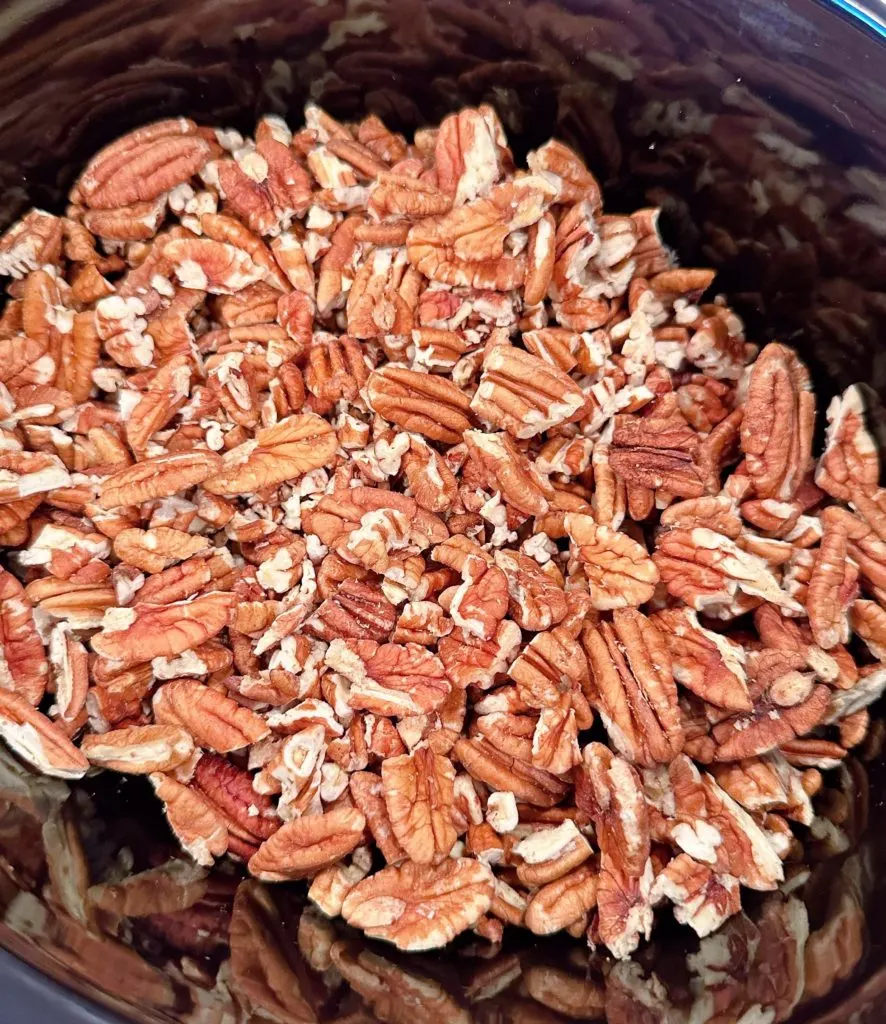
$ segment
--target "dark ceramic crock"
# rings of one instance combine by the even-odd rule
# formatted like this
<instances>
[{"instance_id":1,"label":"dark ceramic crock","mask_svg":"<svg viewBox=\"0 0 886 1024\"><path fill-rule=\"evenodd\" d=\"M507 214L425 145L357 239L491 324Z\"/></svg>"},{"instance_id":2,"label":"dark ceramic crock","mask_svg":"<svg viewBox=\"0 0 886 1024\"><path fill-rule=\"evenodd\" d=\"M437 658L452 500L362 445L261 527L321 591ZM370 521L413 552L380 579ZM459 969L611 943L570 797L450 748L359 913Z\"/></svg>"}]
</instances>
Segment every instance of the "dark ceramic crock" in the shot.
<instances>
[{"instance_id":1,"label":"dark ceramic crock","mask_svg":"<svg viewBox=\"0 0 886 1024\"><path fill-rule=\"evenodd\" d=\"M716 266L718 285L745 317L750 339L794 344L812 368L821 412L832 393L857 380L867 384L875 429L886 439L886 277L886 84L883 29L875 11L806 0L748 0L727 4L685 0L319 0L144 0L57 2L18 0L0 8L0 228L33 204L59 213L76 170L93 151L130 127L173 113L248 131L262 112L281 113L295 125L308 98L345 120L373 110L399 130L412 131L465 104L494 103L518 155L554 134L577 148L604 185L609 211L662 205L667 236L686 264ZM150 914L132 921L119 942L93 936L80 892L87 865L117 863L121 874L161 862L175 848L156 806L140 783L104 775L74 788L28 775L4 755L0 763L0 947L0 1019L7 1022L182 1021L218 1024L246 1020L439 1021L534 1024L567 1020L530 996L528 978L587 986L587 1009L576 1016L622 1022L696 1021L698 992L686 959L698 941L666 923L631 964L616 968L575 942L512 939L494 957L480 944L465 943L432 957L396 957L342 930L353 956L383 956L394 987L366 999L328 974L325 984L298 951L301 892L278 887L269 897L240 889L254 944L275 951L246 972L253 1010L236 1015L226 996L229 921L240 876L221 869L201 902L181 914ZM871 1024L886 1017L886 814L886 771L873 743L848 761L832 784L849 797L843 853L825 859L822 842L810 843L810 879L797 893L808 907L810 927L834 953L807 976L806 995L790 1020ZM781 1018L779 960L760 956L737 963L738 981L758 1002L757 1022ZM434 1010L408 997L409 986L434 994ZM766 907L749 900L751 920Z\"/></svg>"}]
</instances>

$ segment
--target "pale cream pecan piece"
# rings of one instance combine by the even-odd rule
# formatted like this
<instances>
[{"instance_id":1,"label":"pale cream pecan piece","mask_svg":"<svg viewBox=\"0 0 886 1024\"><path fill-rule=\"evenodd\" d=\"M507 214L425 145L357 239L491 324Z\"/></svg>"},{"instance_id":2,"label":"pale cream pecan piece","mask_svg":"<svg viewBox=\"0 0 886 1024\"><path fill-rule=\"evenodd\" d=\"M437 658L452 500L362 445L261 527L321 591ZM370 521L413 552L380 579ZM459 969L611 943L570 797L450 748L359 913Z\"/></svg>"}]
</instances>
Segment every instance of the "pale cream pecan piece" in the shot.
<instances>
[{"instance_id":1,"label":"pale cream pecan piece","mask_svg":"<svg viewBox=\"0 0 886 1024\"><path fill-rule=\"evenodd\" d=\"M101 150L90 160L71 191L72 201L84 204L91 209L107 209L153 199L196 174L218 150L213 144L199 135L196 124L189 119L178 118L154 122L128 133Z\"/></svg>"},{"instance_id":2,"label":"pale cream pecan piece","mask_svg":"<svg viewBox=\"0 0 886 1024\"><path fill-rule=\"evenodd\" d=\"M319 993L309 981L308 973L293 947L292 936L283 934L281 915L268 888L254 881L245 880L237 888L229 924L230 957L230 988L237 997L237 1005L248 1005L253 1015L273 1020L316 1021L320 1002Z\"/></svg>"},{"instance_id":3,"label":"pale cream pecan piece","mask_svg":"<svg viewBox=\"0 0 886 1024\"><path fill-rule=\"evenodd\" d=\"M831 400L826 413L828 424L824 451L819 459L815 475L815 483L835 499L853 503L856 493L873 494L879 487L879 461L876 443L867 429L864 420L865 404L861 389L858 385L853 385Z\"/></svg>"},{"instance_id":4,"label":"pale cream pecan piece","mask_svg":"<svg viewBox=\"0 0 886 1024\"><path fill-rule=\"evenodd\" d=\"M570 148L558 140L551 139L537 149L527 154L527 164L534 174L542 176L553 183L557 190L558 202L565 204L587 201L593 211L600 212L602 200L600 186L578 155Z\"/></svg>"},{"instance_id":5,"label":"pale cream pecan piece","mask_svg":"<svg viewBox=\"0 0 886 1024\"><path fill-rule=\"evenodd\" d=\"M451 633L438 641L438 652L447 674L454 686L463 690L472 685L486 690L493 685L498 677L506 671L521 643L520 627L514 622L504 618L499 624L493 637L485 641L459 628L453 629Z\"/></svg>"},{"instance_id":6,"label":"pale cream pecan piece","mask_svg":"<svg viewBox=\"0 0 886 1024\"><path fill-rule=\"evenodd\" d=\"M296 819L282 825L259 849L249 860L248 867L251 874L264 881L284 881L314 876L317 872L334 864L353 851L361 841L366 822L364 815L355 808L341 807L324 813Z\"/></svg>"},{"instance_id":7,"label":"pale cream pecan piece","mask_svg":"<svg viewBox=\"0 0 886 1024\"><path fill-rule=\"evenodd\" d=\"M707 702L729 711L749 711L753 703L748 693L744 648L720 633L705 628L699 623L696 611L686 607L665 609L651 616L651 620L662 632L672 660L674 679Z\"/></svg>"},{"instance_id":8,"label":"pale cream pecan piece","mask_svg":"<svg viewBox=\"0 0 886 1024\"><path fill-rule=\"evenodd\" d=\"M596 898L597 904L597 930L602 941L618 960L628 959L640 943L641 938L648 939L651 933L653 918L651 893L653 881L653 871L651 861L647 861L642 873L637 876L628 875L618 867L616 862L607 859L602 862L597 884Z\"/></svg>"},{"instance_id":9,"label":"pale cream pecan piece","mask_svg":"<svg viewBox=\"0 0 886 1024\"><path fill-rule=\"evenodd\" d=\"M554 495L554 491L548 480L516 445L508 433L484 433L478 430L465 430L463 438L472 457L488 479L488 489L500 493L502 499L510 506L525 515L542 515L547 512Z\"/></svg>"},{"instance_id":10,"label":"pale cream pecan piece","mask_svg":"<svg viewBox=\"0 0 886 1024\"><path fill-rule=\"evenodd\" d=\"M715 931L731 916L740 912L741 904L738 880L729 875L717 874L709 867L695 860L684 853L671 860L655 879L652 887L651 900L653 906L667 898L673 905L675 919L680 923L689 925L699 937L703 938Z\"/></svg>"},{"instance_id":11,"label":"pale cream pecan piece","mask_svg":"<svg viewBox=\"0 0 886 1024\"><path fill-rule=\"evenodd\" d=\"M379 641L388 639L397 624L396 608L389 602L378 585L354 579L345 579L334 593L329 596L305 624L305 631L322 640L345 639L365 639ZM399 643L412 637L394 637Z\"/></svg>"},{"instance_id":12,"label":"pale cream pecan piece","mask_svg":"<svg viewBox=\"0 0 886 1024\"><path fill-rule=\"evenodd\" d=\"M814 561L805 596L805 603L811 629L817 644L827 651L850 640L849 609L857 594L858 566L849 556L850 544L846 524L837 516L823 515L824 531Z\"/></svg>"},{"instance_id":13,"label":"pale cream pecan piece","mask_svg":"<svg viewBox=\"0 0 886 1024\"><path fill-rule=\"evenodd\" d=\"M349 790L356 805L364 815L369 829L375 842L388 864L396 864L408 858L406 852L400 844L395 835L384 797L382 780L378 775L365 771L357 771L349 776Z\"/></svg>"},{"instance_id":14,"label":"pale cream pecan piece","mask_svg":"<svg viewBox=\"0 0 886 1024\"><path fill-rule=\"evenodd\" d=\"M149 774L153 772L168 772L187 761L194 754L194 744L190 733L183 727L159 724L132 727L84 737L81 743L81 750L92 764L115 771L131 774Z\"/></svg>"},{"instance_id":15,"label":"pale cream pecan piece","mask_svg":"<svg viewBox=\"0 0 886 1024\"><path fill-rule=\"evenodd\" d=\"M137 505L155 498L169 497L196 485L219 471L222 465L221 456L207 449L198 451L169 453L152 457L105 477L102 482L97 501L102 508L110 509L121 506Z\"/></svg>"},{"instance_id":16,"label":"pale cream pecan piece","mask_svg":"<svg viewBox=\"0 0 886 1024\"><path fill-rule=\"evenodd\" d=\"M580 388L567 374L536 356L508 345L494 345L485 355L480 383L470 405L474 413L483 420L519 438L533 437L557 425L578 419L585 412L586 400Z\"/></svg>"},{"instance_id":17,"label":"pale cream pecan piece","mask_svg":"<svg viewBox=\"0 0 886 1024\"><path fill-rule=\"evenodd\" d=\"M671 787L663 802L656 800L657 805L671 820L670 837L681 850L700 862L711 865L718 874L732 875L749 888L764 891L774 889L784 876L783 866L770 841L751 816L726 793L710 775L700 773L696 766L684 755L679 755L667 769ZM647 783L647 795L651 796Z\"/></svg>"},{"instance_id":18,"label":"pale cream pecan piece","mask_svg":"<svg viewBox=\"0 0 886 1024\"><path fill-rule=\"evenodd\" d=\"M0 504L13 503L25 498L68 486L71 481L65 465L57 455L43 452L32 452L5 450L0 453Z\"/></svg>"},{"instance_id":19,"label":"pale cream pecan piece","mask_svg":"<svg viewBox=\"0 0 886 1024\"><path fill-rule=\"evenodd\" d=\"M659 576L656 566L642 545L625 534L596 523L592 516L571 511L565 517L565 526L589 583L592 603L598 611L640 606L651 598Z\"/></svg>"},{"instance_id":20,"label":"pale cream pecan piece","mask_svg":"<svg viewBox=\"0 0 886 1024\"><path fill-rule=\"evenodd\" d=\"M383 760L381 772L384 798L394 835L410 859L417 864L433 864L448 856L457 838L457 833L452 820L455 770L448 758L434 753L428 748L417 748L413 753Z\"/></svg>"},{"instance_id":21,"label":"pale cream pecan piece","mask_svg":"<svg viewBox=\"0 0 886 1024\"><path fill-rule=\"evenodd\" d=\"M166 527L157 527L149 530L131 529L122 530L115 538L113 547L114 553L120 560L144 572L151 573L158 573L172 564L184 561L196 555L207 553L211 546L209 538L198 536L185 531Z\"/></svg>"},{"instance_id":22,"label":"pale cream pecan piece","mask_svg":"<svg viewBox=\"0 0 886 1024\"><path fill-rule=\"evenodd\" d=\"M568 610L566 593L554 574L545 571L533 557L507 549L500 549L494 554L495 564L504 571L507 578L509 602L508 613L521 628L534 631L547 630L564 620Z\"/></svg>"},{"instance_id":23,"label":"pale cream pecan piece","mask_svg":"<svg viewBox=\"0 0 886 1024\"><path fill-rule=\"evenodd\" d=\"M582 762L576 774L576 806L594 822L596 840L602 855L609 863L616 864L628 877L638 877L644 872L650 854L650 829L647 806L640 779L635 768L600 743L591 743L584 748Z\"/></svg>"},{"instance_id":24,"label":"pale cream pecan piece","mask_svg":"<svg viewBox=\"0 0 886 1024\"><path fill-rule=\"evenodd\" d=\"M455 444L461 441L464 431L471 426L470 398L454 384L445 378L396 366L387 366L370 374L366 387L367 400L371 408L385 419L407 430L447 444Z\"/></svg>"},{"instance_id":25,"label":"pale cream pecan piece","mask_svg":"<svg viewBox=\"0 0 886 1024\"><path fill-rule=\"evenodd\" d=\"M165 684L156 691L152 702L155 719L158 724L181 726L188 730L200 746L223 753L244 748L268 736L271 729L262 718L223 694L194 680L180 679Z\"/></svg>"},{"instance_id":26,"label":"pale cream pecan piece","mask_svg":"<svg viewBox=\"0 0 886 1024\"><path fill-rule=\"evenodd\" d=\"M34 706L39 704L44 694L49 677L49 665L44 647L34 619L34 609L23 587L15 577L4 569L0 569L0 689L13 691Z\"/></svg>"},{"instance_id":27,"label":"pale cream pecan piece","mask_svg":"<svg viewBox=\"0 0 886 1024\"><path fill-rule=\"evenodd\" d=\"M451 690L442 661L431 652L416 644L380 644L371 640L350 640L334 639L324 657L325 664L349 680L348 704L352 709L399 717L428 713L438 708Z\"/></svg>"},{"instance_id":28,"label":"pale cream pecan piece","mask_svg":"<svg viewBox=\"0 0 886 1024\"><path fill-rule=\"evenodd\" d=\"M519 800L537 807L553 807L563 799L568 787L557 777L522 760L504 753L496 748L487 740L479 738L474 739L460 738L453 747L452 754L472 777L484 783L494 790L512 792Z\"/></svg>"},{"instance_id":29,"label":"pale cream pecan piece","mask_svg":"<svg viewBox=\"0 0 886 1024\"><path fill-rule=\"evenodd\" d=\"M343 903L342 914L348 924L363 931L368 937L386 940L402 951L415 952L444 946L464 930L471 927L491 908L494 879L489 868L477 861L464 858L448 858L438 865L418 865L408 860L402 867L388 867L359 883L348 895Z\"/></svg>"},{"instance_id":30,"label":"pale cream pecan piece","mask_svg":"<svg viewBox=\"0 0 886 1024\"><path fill-rule=\"evenodd\" d=\"M89 763L85 755L74 746L61 728L30 705L26 699L16 693L0 689L0 736L12 750L26 762L46 775L64 779L74 779L82 777L88 769Z\"/></svg>"},{"instance_id":31,"label":"pale cream pecan piece","mask_svg":"<svg viewBox=\"0 0 886 1024\"><path fill-rule=\"evenodd\" d=\"M762 351L751 369L741 431L741 445L746 457L746 466L757 496L789 500L795 495L812 463L811 450L815 403L807 370L793 351L779 344L769 344Z\"/></svg>"},{"instance_id":32,"label":"pale cream pecan piece","mask_svg":"<svg viewBox=\"0 0 886 1024\"><path fill-rule=\"evenodd\" d=\"M337 443L335 433L328 422L313 413L300 413L283 419L273 426L259 429L254 438L231 450L223 457L221 470L203 481L202 487L210 493L230 496L248 493L289 481L296 481L312 470L331 464Z\"/></svg>"},{"instance_id":33,"label":"pale cream pecan piece","mask_svg":"<svg viewBox=\"0 0 886 1024\"><path fill-rule=\"evenodd\" d=\"M678 704L678 696L671 669L671 661L663 635L647 617L635 609L622 609L614 611L612 623L602 622L597 626L586 624L582 632L582 642L587 655L590 672L588 701L600 715L614 746L629 761L646 766L669 762L683 749L684 735Z\"/></svg>"},{"instance_id":34,"label":"pale cream pecan piece","mask_svg":"<svg viewBox=\"0 0 886 1024\"><path fill-rule=\"evenodd\" d=\"M807 826L812 824L813 812L808 788L812 786L812 779L808 779L776 750L763 756L728 764L713 764L710 770L716 781L734 800L751 813L782 812L789 818Z\"/></svg>"},{"instance_id":35,"label":"pale cream pecan piece","mask_svg":"<svg viewBox=\"0 0 886 1024\"><path fill-rule=\"evenodd\" d=\"M684 601L697 611L727 611L739 595L772 603L788 612L799 613L803 608L783 590L764 558L744 550L726 536L704 526L690 529L674 529L658 535L653 560L669 593Z\"/></svg>"},{"instance_id":36,"label":"pale cream pecan piece","mask_svg":"<svg viewBox=\"0 0 886 1024\"><path fill-rule=\"evenodd\" d=\"M524 921L527 928L536 935L548 935L560 931L585 918L586 914L593 909L597 902L598 872L596 867L585 863L566 875L542 887L531 897L525 910Z\"/></svg>"},{"instance_id":37,"label":"pale cream pecan piece","mask_svg":"<svg viewBox=\"0 0 886 1024\"><path fill-rule=\"evenodd\" d=\"M118 664L121 669L160 657L170 658L200 645L220 632L227 624L230 612L236 602L236 596L230 593L212 592L199 596L193 600L164 605L143 604L130 608L108 608L102 621L102 632L95 634L91 641L93 651Z\"/></svg>"},{"instance_id":38,"label":"pale cream pecan piece","mask_svg":"<svg viewBox=\"0 0 886 1024\"><path fill-rule=\"evenodd\" d=\"M150 780L158 797L163 803L169 825L184 850L200 865L211 866L217 857L225 853L228 847L228 831L224 819L212 805L199 792L179 782L167 775L157 773L150 776Z\"/></svg>"}]
</instances>

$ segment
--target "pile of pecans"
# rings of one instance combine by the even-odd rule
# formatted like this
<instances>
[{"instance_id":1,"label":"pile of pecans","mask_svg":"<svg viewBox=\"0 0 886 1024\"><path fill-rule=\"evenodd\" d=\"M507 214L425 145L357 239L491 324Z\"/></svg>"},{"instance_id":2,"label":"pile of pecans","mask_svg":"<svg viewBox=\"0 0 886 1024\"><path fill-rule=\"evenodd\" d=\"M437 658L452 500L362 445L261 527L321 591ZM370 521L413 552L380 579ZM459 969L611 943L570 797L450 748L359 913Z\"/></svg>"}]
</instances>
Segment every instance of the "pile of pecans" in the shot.
<instances>
[{"instance_id":1,"label":"pile of pecans","mask_svg":"<svg viewBox=\"0 0 886 1024\"><path fill-rule=\"evenodd\" d=\"M721 300L702 302L714 272L678 267L656 231L657 210L604 215L599 185L573 151L553 140L527 156L529 172L517 170L493 109L465 109L407 141L373 116L348 126L310 105L300 132L265 116L251 139L177 118L140 128L97 153L75 184L65 217L33 210L0 239L0 270L13 278L0 324L0 533L10 570L0 570L0 735L32 767L71 780L95 767L149 776L181 846L203 866L229 852L262 881L308 879L316 907L406 951L440 947L468 928L496 943L509 923L542 935L565 930L626 959L649 933L659 903L704 937L740 909L740 889L777 890L803 855L802 840L829 833L813 802L822 776L867 736L870 706L886 679L886 493L856 387L831 402L824 455L812 459L815 400L806 369L790 348L747 344L739 317Z\"/></svg>"}]
</instances>

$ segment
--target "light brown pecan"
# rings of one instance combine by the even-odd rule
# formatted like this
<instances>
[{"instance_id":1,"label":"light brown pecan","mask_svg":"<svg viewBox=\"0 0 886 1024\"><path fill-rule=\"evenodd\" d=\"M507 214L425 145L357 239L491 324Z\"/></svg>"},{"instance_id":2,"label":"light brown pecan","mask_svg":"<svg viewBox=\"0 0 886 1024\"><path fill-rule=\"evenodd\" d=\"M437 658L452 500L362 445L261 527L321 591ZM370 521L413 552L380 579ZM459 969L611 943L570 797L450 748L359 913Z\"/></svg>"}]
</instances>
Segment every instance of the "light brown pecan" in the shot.
<instances>
[{"instance_id":1,"label":"light brown pecan","mask_svg":"<svg viewBox=\"0 0 886 1024\"><path fill-rule=\"evenodd\" d=\"M597 845L608 863L616 865L627 877L639 877L644 871L650 854L650 830L646 802L640 779L634 767L599 743L591 743L583 749L582 763L576 774L576 805L594 821Z\"/></svg>"},{"instance_id":2,"label":"light brown pecan","mask_svg":"<svg viewBox=\"0 0 886 1024\"><path fill-rule=\"evenodd\" d=\"M312 413L301 413L284 419L272 427L259 429L253 439L233 449L223 457L220 471L202 481L202 487L211 493L225 495L236 495L274 486L285 481L298 479L312 470L331 463L336 443L335 435L329 423Z\"/></svg>"},{"instance_id":3,"label":"light brown pecan","mask_svg":"<svg viewBox=\"0 0 886 1024\"><path fill-rule=\"evenodd\" d=\"M468 430L464 432L464 440L472 457L489 480L489 489L500 492L502 499L513 508L526 515L542 515L547 511L554 492L546 477L536 469L526 456L520 451L507 433L486 433L476 430Z\"/></svg>"},{"instance_id":4,"label":"light brown pecan","mask_svg":"<svg viewBox=\"0 0 886 1024\"><path fill-rule=\"evenodd\" d=\"M787 500L794 496L811 464L812 429L814 417L814 398L806 369L793 352L780 344L770 344L763 349L752 368L741 430L742 449L745 453L748 473L758 496Z\"/></svg>"},{"instance_id":5,"label":"light brown pecan","mask_svg":"<svg viewBox=\"0 0 886 1024\"><path fill-rule=\"evenodd\" d=\"M655 564L641 545L626 535L603 525L598 525L591 515L569 512L565 518L565 526L571 541L575 546L580 561L589 583L593 608L605 610L639 606L651 598L659 576Z\"/></svg>"},{"instance_id":6,"label":"light brown pecan","mask_svg":"<svg viewBox=\"0 0 886 1024\"><path fill-rule=\"evenodd\" d=\"M219 633L227 624L229 613L235 602L234 594L211 592L192 601L161 605L141 604L131 608L109 609L102 623L103 631L93 636L91 643L94 651L124 668L160 657L172 657L197 646Z\"/></svg>"},{"instance_id":7,"label":"light brown pecan","mask_svg":"<svg viewBox=\"0 0 886 1024\"><path fill-rule=\"evenodd\" d=\"M581 710L580 694L588 682L588 665L584 653L572 634L562 626L549 631L537 633L508 668L508 675L517 685L517 695L526 707L541 710L558 707L564 700L566 707L576 703ZM591 724L583 713L581 727L586 729Z\"/></svg>"},{"instance_id":8,"label":"light brown pecan","mask_svg":"<svg viewBox=\"0 0 886 1024\"><path fill-rule=\"evenodd\" d=\"M682 749L684 737L677 704L677 691L671 669L671 661L663 635L651 620L635 609L621 609L614 612L612 623L602 622L597 626L587 624L582 631L582 642L587 656L590 673L588 688L589 702L600 714L614 747L631 762L646 765L671 761Z\"/></svg>"},{"instance_id":9,"label":"light brown pecan","mask_svg":"<svg viewBox=\"0 0 886 1024\"><path fill-rule=\"evenodd\" d=\"M154 718L158 723L173 726L184 726L199 745L222 753L240 749L259 741L269 734L271 728L253 712L217 691L194 680L180 679L162 685L156 692L153 699Z\"/></svg>"},{"instance_id":10,"label":"light brown pecan","mask_svg":"<svg viewBox=\"0 0 886 1024\"><path fill-rule=\"evenodd\" d=\"M493 877L489 868L479 862L465 858L448 858L438 865L418 865L408 860L402 867L388 867L359 883L346 897L342 910L345 920L372 938L380 938L405 951L415 952L445 945L464 930L473 926L490 908L493 891Z\"/></svg>"},{"instance_id":11,"label":"light brown pecan","mask_svg":"<svg viewBox=\"0 0 886 1024\"><path fill-rule=\"evenodd\" d=\"M157 527L146 531L135 529L125 529L115 536L113 548L115 555L122 561L147 573L157 573L174 563L183 561L196 555L206 553L210 546L209 539L190 534L185 531L161 527Z\"/></svg>"},{"instance_id":12,"label":"light brown pecan","mask_svg":"<svg viewBox=\"0 0 886 1024\"><path fill-rule=\"evenodd\" d=\"M696 527L691 529L673 529L658 535L653 560L669 593L685 602L696 611L704 612L721 606L727 611L739 595L745 595L750 599L764 600L796 614L802 607L781 589L777 578L762 557L743 549L727 537L706 527Z\"/></svg>"},{"instance_id":13,"label":"light brown pecan","mask_svg":"<svg viewBox=\"0 0 886 1024\"><path fill-rule=\"evenodd\" d=\"M567 374L536 356L508 345L497 345L488 350L484 358L481 380L470 406L479 418L519 438L533 437L554 426L577 419L585 409L585 398L580 389Z\"/></svg>"},{"instance_id":14,"label":"light brown pecan","mask_svg":"<svg viewBox=\"0 0 886 1024\"><path fill-rule=\"evenodd\" d=\"M347 639L366 639L380 641L389 639L397 621L395 607L387 600L379 586L354 579L345 579L334 593L329 596L305 624L305 630L322 640Z\"/></svg>"},{"instance_id":15,"label":"light brown pecan","mask_svg":"<svg viewBox=\"0 0 886 1024\"><path fill-rule=\"evenodd\" d=\"M335 863L355 849L361 838L367 821L361 812L353 808L344 807L287 822L268 839L251 858L248 865L250 873L265 881L282 881L307 877Z\"/></svg>"},{"instance_id":16,"label":"light brown pecan","mask_svg":"<svg viewBox=\"0 0 886 1024\"><path fill-rule=\"evenodd\" d=\"M512 792L521 800L538 807L553 807L565 796L566 787L557 777L518 758L501 752L485 739L472 739L460 738L452 749L452 756L461 763L470 775L495 790Z\"/></svg>"},{"instance_id":17,"label":"light brown pecan","mask_svg":"<svg viewBox=\"0 0 886 1024\"><path fill-rule=\"evenodd\" d=\"M526 927L536 935L548 935L562 930L583 919L588 912L593 909L597 902L598 874L596 867L584 864L561 878L542 886L529 900L524 917Z\"/></svg>"},{"instance_id":18,"label":"light brown pecan","mask_svg":"<svg viewBox=\"0 0 886 1024\"><path fill-rule=\"evenodd\" d=\"M403 428L434 440L454 444L460 441L465 430L471 426L469 399L456 385L442 377L392 366L372 372L366 386L367 400L374 411L387 420Z\"/></svg>"},{"instance_id":19,"label":"light brown pecan","mask_svg":"<svg viewBox=\"0 0 886 1024\"><path fill-rule=\"evenodd\" d=\"M216 453L204 450L158 455L125 468L105 478L102 482L98 503L104 508L135 505L148 500L170 496L200 483L220 470L222 461Z\"/></svg>"},{"instance_id":20,"label":"light brown pecan","mask_svg":"<svg viewBox=\"0 0 886 1024\"><path fill-rule=\"evenodd\" d=\"M536 631L548 629L558 624L566 616L568 609L566 594L555 575L547 572L532 557L507 549L497 551L494 556L496 565L504 571L507 579L509 602L509 614L521 628Z\"/></svg>"},{"instance_id":21,"label":"light brown pecan","mask_svg":"<svg viewBox=\"0 0 886 1024\"><path fill-rule=\"evenodd\" d=\"M25 761L47 775L65 779L81 778L89 768L89 761L71 742L59 726L36 710L24 697L10 691L0 690L0 737Z\"/></svg>"},{"instance_id":22,"label":"light brown pecan","mask_svg":"<svg viewBox=\"0 0 886 1024\"><path fill-rule=\"evenodd\" d=\"M14 692L36 707L43 697L49 677L49 663L34 620L33 608L24 588L13 575L5 570L0 569L0 688Z\"/></svg>"},{"instance_id":23,"label":"light brown pecan","mask_svg":"<svg viewBox=\"0 0 886 1024\"><path fill-rule=\"evenodd\" d=\"M81 750L93 765L130 774L148 774L156 772L168 772L187 761L194 754L194 744L190 734L185 728L161 724L140 726L110 731L102 734L85 736L81 744Z\"/></svg>"},{"instance_id":24,"label":"light brown pecan","mask_svg":"<svg viewBox=\"0 0 886 1024\"><path fill-rule=\"evenodd\" d=\"M723 635L702 627L695 612L688 608L670 608L654 614L650 619L662 632L672 660L672 667L675 680L709 703L731 711L747 711L753 706L748 692L744 648Z\"/></svg>"},{"instance_id":25,"label":"light brown pecan","mask_svg":"<svg viewBox=\"0 0 886 1024\"><path fill-rule=\"evenodd\" d=\"M787 699L791 702L787 707L777 701L782 693L773 685L768 696L758 701L750 712L725 720L714 727L713 734L718 744L716 758L720 761L734 761L764 753L811 731L823 720L827 712L829 697L829 688L823 685L814 686L798 677L799 673L793 673L781 678L783 692L791 694ZM793 696L795 684L799 684L798 696Z\"/></svg>"},{"instance_id":26,"label":"light brown pecan","mask_svg":"<svg viewBox=\"0 0 886 1024\"><path fill-rule=\"evenodd\" d=\"M464 689L473 684L485 690L492 686L498 676L504 673L520 645L520 627L514 622L507 619L500 622L492 638L485 641L457 627L446 636L441 637L438 643L438 652L448 677L456 687Z\"/></svg>"},{"instance_id":27,"label":"light brown pecan","mask_svg":"<svg viewBox=\"0 0 886 1024\"><path fill-rule=\"evenodd\" d=\"M673 809L660 804L674 821L670 826L670 838L686 853L703 863L712 865L718 874L731 875L750 888L761 890L773 889L784 878L782 865L770 842L752 818L708 775L700 773L686 755L681 755L669 765L668 771L673 799Z\"/></svg>"},{"instance_id":28,"label":"light brown pecan","mask_svg":"<svg viewBox=\"0 0 886 1024\"><path fill-rule=\"evenodd\" d=\"M196 125L188 119L180 118L157 122L129 133L96 154L78 179L72 191L72 199L82 202L92 209L106 209L152 199L196 174L213 155L214 147L197 133Z\"/></svg>"},{"instance_id":29,"label":"light brown pecan","mask_svg":"<svg viewBox=\"0 0 886 1024\"><path fill-rule=\"evenodd\" d=\"M349 789L355 804L363 813L372 836L385 859L390 864L396 864L407 858L407 854L394 834L384 797L382 779L378 775L364 771L356 771L349 776Z\"/></svg>"},{"instance_id":30,"label":"light brown pecan","mask_svg":"<svg viewBox=\"0 0 886 1024\"><path fill-rule=\"evenodd\" d=\"M697 462L698 436L678 414L672 417L656 416L617 415L613 420L614 428L608 462L617 475L631 485L655 490L660 489L671 495L684 498L695 498L705 494L705 478Z\"/></svg>"},{"instance_id":31,"label":"light brown pecan","mask_svg":"<svg viewBox=\"0 0 886 1024\"><path fill-rule=\"evenodd\" d=\"M849 557L850 544L846 525L832 516L825 520L825 526L820 545L816 553L805 596L805 603L812 632L817 644L826 650L848 642L850 633L849 618L849 608L857 593L858 567Z\"/></svg>"},{"instance_id":32,"label":"light brown pecan","mask_svg":"<svg viewBox=\"0 0 886 1024\"><path fill-rule=\"evenodd\" d=\"M832 399L827 411L828 427L824 450L818 462L815 475L815 483L833 497L845 501L853 501L856 494L868 494L877 490L879 482L879 462L876 444L866 428L864 420L865 404L860 387L854 385Z\"/></svg>"},{"instance_id":33,"label":"light brown pecan","mask_svg":"<svg viewBox=\"0 0 886 1024\"><path fill-rule=\"evenodd\" d=\"M8 450L0 453L0 503L8 504L61 487L67 486L70 482L68 471L59 457L53 454L43 453L32 453Z\"/></svg>"},{"instance_id":34,"label":"light brown pecan","mask_svg":"<svg viewBox=\"0 0 886 1024\"><path fill-rule=\"evenodd\" d=\"M371 640L348 640L334 639L324 657L325 664L349 680L348 704L351 708L397 717L420 714L435 710L449 693L450 687L442 662L433 653L416 644L380 644Z\"/></svg>"},{"instance_id":35,"label":"light brown pecan","mask_svg":"<svg viewBox=\"0 0 886 1024\"><path fill-rule=\"evenodd\" d=\"M33 209L6 230L0 239L0 272L15 278L21 278L31 271L48 264L56 264L61 256L63 227L62 219L38 209Z\"/></svg>"},{"instance_id":36,"label":"light brown pecan","mask_svg":"<svg viewBox=\"0 0 886 1024\"><path fill-rule=\"evenodd\" d=\"M429 864L438 862L448 855L458 835L452 821L453 789L455 770L448 758L434 753L429 749L418 748L413 753L386 759L382 764L382 779L384 799L394 836L406 852L407 856L417 864Z\"/></svg>"},{"instance_id":37,"label":"light brown pecan","mask_svg":"<svg viewBox=\"0 0 886 1024\"><path fill-rule=\"evenodd\" d=\"M811 786L812 780L805 777L801 772L786 761L780 753L774 751L767 755L730 764L714 764L711 771L718 784L739 804L752 813L775 811L784 812L786 816L803 824L810 825L813 818L812 805L806 787Z\"/></svg>"}]
</instances>

